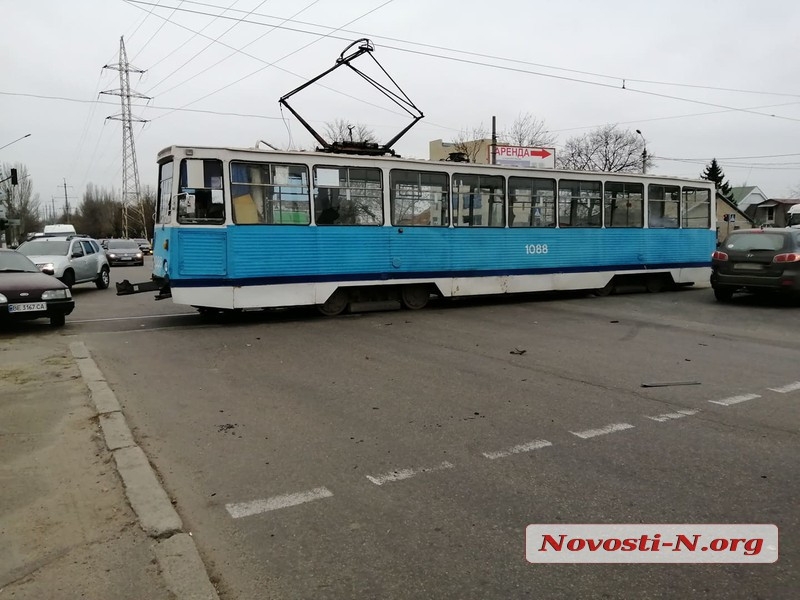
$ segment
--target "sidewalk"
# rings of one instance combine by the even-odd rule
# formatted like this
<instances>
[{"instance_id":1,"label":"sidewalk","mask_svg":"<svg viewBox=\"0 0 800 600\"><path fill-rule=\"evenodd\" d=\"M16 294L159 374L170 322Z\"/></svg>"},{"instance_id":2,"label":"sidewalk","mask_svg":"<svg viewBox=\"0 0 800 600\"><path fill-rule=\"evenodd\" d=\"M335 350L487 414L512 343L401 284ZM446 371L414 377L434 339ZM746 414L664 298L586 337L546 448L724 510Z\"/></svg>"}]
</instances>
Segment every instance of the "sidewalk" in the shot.
<instances>
[{"instance_id":1,"label":"sidewalk","mask_svg":"<svg viewBox=\"0 0 800 600\"><path fill-rule=\"evenodd\" d=\"M200 561L187 562L186 541L195 550L190 537L180 532L180 520L176 513L177 531L168 537L145 526L149 514L141 507L152 501L152 488L137 487L138 479L120 463L125 456L141 452L133 442L113 453L108 446L108 416L104 415L103 430L85 377L87 366L96 370L92 358L72 356L83 344L51 332L29 333L0 335L0 599L36 599L159 600L210 597L175 586L176 572L210 588ZM121 412L110 416L127 431ZM145 474L160 487L144 459ZM141 472L140 463L133 466Z\"/></svg>"}]
</instances>

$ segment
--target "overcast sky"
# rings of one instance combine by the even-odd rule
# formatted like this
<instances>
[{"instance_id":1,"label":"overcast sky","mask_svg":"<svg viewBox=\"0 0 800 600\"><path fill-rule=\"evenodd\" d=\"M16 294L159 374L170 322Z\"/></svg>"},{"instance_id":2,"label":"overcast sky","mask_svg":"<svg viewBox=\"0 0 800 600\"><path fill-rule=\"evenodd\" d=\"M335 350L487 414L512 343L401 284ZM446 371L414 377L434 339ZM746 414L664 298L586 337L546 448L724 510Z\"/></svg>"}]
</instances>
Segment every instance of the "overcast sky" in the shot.
<instances>
[{"instance_id":1,"label":"overcast sky","mask_svg":"<svg viewBox=\"0 0 800 600\"><path fill-rule=\"evenodd\" d=\"M375 56L426 116L395 147L402 156L428 158L428 141L441 138L448 142L462 130L490 124L494 114L500 130L525 111L544 121L562 146L567 139L608 123L643 132L649 153L658 156L653 173L697 177L712 157L717 157L731 185L757 185L770 197L788 197L800 187L800 3L788 0L732 1L578 1L292 0L146 0L3 0L3 30L0 40L0 147L0 164L24 163L42 203L64 205L64 181L72 204L79 202L88 183L118 190L122 187L122 123L105 118L120 113L119 97L98 92L120 88L119 72L101 67L119 62L120 38L124 36L129 62L145 74L131 74L131 89L153 99L134 101L133 115L148 121L134 126L141 184L155 186L157 151L171 144L253 146L259 139L281 147L313 147L313 140L287 111L281 112L277 99L330 66L350 42L368 36L376 46ZM292 103L316 128L337 117L365 124L386 141L408 122L389 101L373 95L362 81L342 68L335 77L294 97Z\"/></svg>"}]
</instances>

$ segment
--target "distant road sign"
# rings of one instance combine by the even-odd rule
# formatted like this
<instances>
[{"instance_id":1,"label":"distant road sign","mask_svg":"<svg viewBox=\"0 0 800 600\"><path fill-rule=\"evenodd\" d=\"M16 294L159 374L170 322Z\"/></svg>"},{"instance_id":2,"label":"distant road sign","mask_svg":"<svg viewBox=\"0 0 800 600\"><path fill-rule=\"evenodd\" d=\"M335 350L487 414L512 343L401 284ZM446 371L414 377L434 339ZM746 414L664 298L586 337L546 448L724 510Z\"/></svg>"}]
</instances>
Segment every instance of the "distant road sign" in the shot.
<instances>
[{"instance_id":1,"label":"distant road sign","mask_svg":"<svg viewBox=\"0 0 800 600\"><path fill-rule=\"evenodd\" d=\"M497 165L517 166L531 168L544 168L551 169L555 168L555 148L529 147L505 145L497 145L495 155ZM489 149L490 154L489 157L491 163L491 146Z\"/></svg>"}]
</instances>

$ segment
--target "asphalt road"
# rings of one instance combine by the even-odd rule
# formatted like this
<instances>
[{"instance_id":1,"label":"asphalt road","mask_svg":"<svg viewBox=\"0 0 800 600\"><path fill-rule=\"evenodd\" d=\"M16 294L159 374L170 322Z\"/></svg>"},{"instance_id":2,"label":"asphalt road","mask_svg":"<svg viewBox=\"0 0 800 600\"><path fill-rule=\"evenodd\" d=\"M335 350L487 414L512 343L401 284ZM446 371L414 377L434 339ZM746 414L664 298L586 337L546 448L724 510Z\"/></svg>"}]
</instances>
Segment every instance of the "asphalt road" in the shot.
<instances>
[{"instance_id":1,"label":"asphalt road","mask_svg":"<svg viewBox=\"0 0 800 600\"><path fill-rule=\"evenodd\" d=\"M307 310L246 313L222 323L204 320L190 309L152 300L152 294L122 297L87 286L75 286L77 308L60 334L84 340L115 391L138 440L156 467L194 537L223 598L795 598L800 585L800 523L798 467L800 452L800 307L789 303L743 299L726 306L716 303L709 289L602 297L560 295L436 304L424 310L369 313L327 319ZM533 523L775 523L780 529L780 558L775 564L535 565L525 561L525 526ZM146 280L147 268L114 268L113 279ZM17 328L14 335L49 334L45 324ZM642 388L653 383L687 384Z\"/></svg>"}]
</instances>

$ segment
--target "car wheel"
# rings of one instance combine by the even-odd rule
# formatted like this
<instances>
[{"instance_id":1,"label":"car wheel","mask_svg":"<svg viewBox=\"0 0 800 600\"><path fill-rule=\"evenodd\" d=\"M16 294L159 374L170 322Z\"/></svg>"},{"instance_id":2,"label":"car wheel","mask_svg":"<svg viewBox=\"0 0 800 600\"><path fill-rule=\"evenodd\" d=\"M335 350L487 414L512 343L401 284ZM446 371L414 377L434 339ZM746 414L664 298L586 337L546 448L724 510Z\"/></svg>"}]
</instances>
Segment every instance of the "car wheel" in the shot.
<instances>
[{"instance_id":1,"label":"car wheel","mask_svg":"<svg viewBox=\"0 0 800 600\"><path fill-rule=\"evenodd\" d=\"M71 289L75 283L75 273L69 269L64 272L64 274L61 278L61 280L67 287Z\"/></svg>"},{"instance_id":2,"label":"car wheel","mask_svg":"<svg viewBox=\"0 0 800 600\"><path fill-rule=\"evenodd\" d=\"M732 299L733 295L733 290L730 288L719 287L714 289L714 295L717 301L722 302L728 302Z\"/></svg>"},{"instance_id":3,"label":"car wheel","mask_svg":"<svg viewBox=\"0 0 800 600\"><path fill-rule=\"evenodd\" d=\"M96 287L99 289L105 289L109 287L110 281L110 277L109 268L104 266L101 270L98 276L95 281Z\"/></svg>"},{"instance_id":4,"label":"car wheel","mask_svg":"<svg viewBox=\"0 0 800 600\"><path fill-rule=\"evenodd\" d=\"M50 323L51 327L61 327L65 325L66 320L66 316L64 314L54 315L54 316L50 317Z\"/></svg>"}]
</instances>

